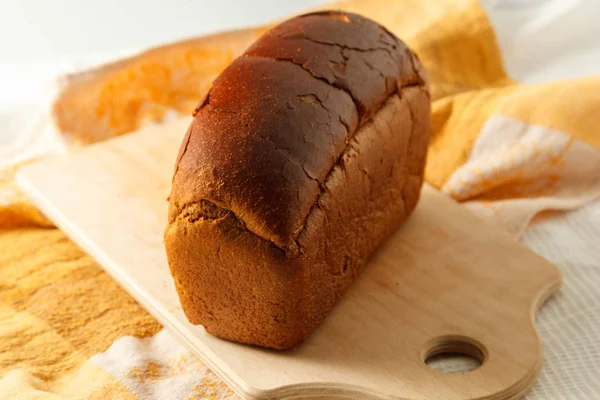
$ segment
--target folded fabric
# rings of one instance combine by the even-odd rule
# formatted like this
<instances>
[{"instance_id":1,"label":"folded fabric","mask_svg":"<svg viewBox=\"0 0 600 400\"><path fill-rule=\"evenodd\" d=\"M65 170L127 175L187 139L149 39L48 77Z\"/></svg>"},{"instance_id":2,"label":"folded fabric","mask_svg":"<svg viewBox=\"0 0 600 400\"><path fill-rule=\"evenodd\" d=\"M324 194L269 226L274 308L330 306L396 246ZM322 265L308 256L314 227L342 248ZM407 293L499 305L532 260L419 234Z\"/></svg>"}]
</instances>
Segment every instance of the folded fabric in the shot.
<instances>
[{"instance_id":1,"label":"folded fabric","mask_svg":"<svg viewBox=\"0 0 600 400\"><path fill-rule=\"evenodd\" d=\"M159 331L160 325L134 302L87 257L34 208L15 188L12 179L18 166L30 160L132 132L150 123L160 123L173 115L190 114L219 72L269 27L262 27L198 38L160 47L115 63L65 77L51 111L53 129L37 130L17 147L4 153L0 173L0 264L0 397L37 398L127 398L138 397L234 399L234 395L195 358L159 335L151 339L123 339L107 350L112 343L125 336L149 337ZM494 32L480 4L474 0L352 0L329 7L360 13L381 23L402 39L418 54L430 77L433 106L433 128L425 179L493 224L498 225L518 237L532 219L542 211L576 209L600 196L600 135L596 134L600 113L596 112L600 77L532 85L521 84L510 79L505 72ZM141 351L140 346L150 346L153 351Z\"/></svg>"}]
</instances>

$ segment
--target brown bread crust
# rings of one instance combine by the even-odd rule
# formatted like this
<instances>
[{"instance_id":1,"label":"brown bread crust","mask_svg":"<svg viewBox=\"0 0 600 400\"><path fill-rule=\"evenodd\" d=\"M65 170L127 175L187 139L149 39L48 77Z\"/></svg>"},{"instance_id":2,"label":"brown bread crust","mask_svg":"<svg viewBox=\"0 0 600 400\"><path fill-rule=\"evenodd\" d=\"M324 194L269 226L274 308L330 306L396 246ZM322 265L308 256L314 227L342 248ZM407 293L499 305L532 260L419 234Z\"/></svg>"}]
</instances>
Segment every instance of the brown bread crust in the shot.
<instances>
[{"instance_id":1,"label":"brown bread crust","mask_svg":"<svg viewBox=\"0 0 600 400\"><path fill-rule=\"evenodd\" d=\"M165 235L168 259L185 313L192 323L203 324L209 333L236 341L276 348L288 348L298 345L317 327L359 273L376 247L404 221L416 204L421 186L430 127L430 106L424 73L417 59L401 41L372 21L353 14L331 11L305 15L286 21L263 36L217 78L206 98L200 103L177 160L170 199L169 222Z\"/></svg>"}]
</instances>

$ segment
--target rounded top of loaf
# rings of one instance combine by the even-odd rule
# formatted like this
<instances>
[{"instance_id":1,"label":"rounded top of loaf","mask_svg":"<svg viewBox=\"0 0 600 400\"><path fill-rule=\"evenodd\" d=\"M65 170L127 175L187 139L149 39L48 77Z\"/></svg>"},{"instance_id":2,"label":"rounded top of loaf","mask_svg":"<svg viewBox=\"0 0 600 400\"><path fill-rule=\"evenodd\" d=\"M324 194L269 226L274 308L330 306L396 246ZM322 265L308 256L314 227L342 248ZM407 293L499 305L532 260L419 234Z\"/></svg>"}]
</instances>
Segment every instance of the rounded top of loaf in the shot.
<instances>
[{"instance_id":1,"label":"rounded top of loaf","mask_svg":"<svg viewBox=\"0 0 600 400\"><path fill-rule=\"evenodd\" d=\"M193 120L181 146L173 178L169 216L170 224L180 215L194 213L194 218L215 219L232 214L238 221L238 227L249 231L291 255L299 253L296 240L312 207L317 207L320 194L327 190L327 179L333 168L341 167L341 155L351 146L354 133L373 116L391 94L400 93L404 86L426 85L423 70L413 53L396 37L377 23L357 15L338 11L325 11L295 17L271 29L222 72L195 111Z\"/></svg>"}]
</instances>

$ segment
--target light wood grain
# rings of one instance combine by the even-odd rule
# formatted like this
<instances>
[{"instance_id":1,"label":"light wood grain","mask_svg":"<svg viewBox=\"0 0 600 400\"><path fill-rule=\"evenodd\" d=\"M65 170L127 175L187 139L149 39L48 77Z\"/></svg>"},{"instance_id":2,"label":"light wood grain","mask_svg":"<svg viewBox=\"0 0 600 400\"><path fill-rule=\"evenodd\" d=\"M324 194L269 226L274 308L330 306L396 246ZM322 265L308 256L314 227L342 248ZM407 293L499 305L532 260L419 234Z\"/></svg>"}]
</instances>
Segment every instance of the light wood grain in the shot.
<instances>
[{"instance_id":1,"label":"light wood grain","mask_svg":"<svg viewBox=\"0 0 600 400\"><path fill-rule=\"evenodd\" d=\"M425 399L512 399L522 396L532 384L541 366L542 348L533 323L535 309L560 285L561 277L559 270L503 233L486 225L454 202L430 187L424 187L422 199L414 214L377 253L366 270L323 324L304 345L292 351L276 352L232 343L207 335L202 327L190 325L182 312L166 261L162 237L167 217L167 199L175 156L189 120L185 119L156 127L23 168L18 176L19 184L45 213L78 244L98 261L129 293L184 342L238 394L250 399L299 398ZM481 367L468 373L450 374L432 370L423 361L430 353L450 349L478 353L485 359Z\"/></svg>"}]
</instances>

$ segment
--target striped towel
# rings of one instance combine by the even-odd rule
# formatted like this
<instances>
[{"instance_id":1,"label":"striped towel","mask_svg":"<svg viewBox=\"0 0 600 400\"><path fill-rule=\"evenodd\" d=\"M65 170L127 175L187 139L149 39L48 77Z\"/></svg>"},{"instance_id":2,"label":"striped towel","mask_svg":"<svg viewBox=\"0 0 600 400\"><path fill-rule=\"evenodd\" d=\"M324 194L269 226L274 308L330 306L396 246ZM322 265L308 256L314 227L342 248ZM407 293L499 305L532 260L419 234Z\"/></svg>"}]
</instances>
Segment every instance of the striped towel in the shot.
<instances>
[{"instance_id":1,"label":"striped towel","mask_svg":"<svg viewBox=\"0 0 600 400\"><path fill-rule=\"evenodd\" d=\"M161 123L172 116L189 114L220 71L269 27L265 26L193 39L161 47L115 63L64 77L48 118L12 148L0 151L0 398L71 399L87 398L226 399L238 398L221 381L150 316L24 198L13 185L14 172L25 162L131 132L150 123ZM540 223L526 230L532 222L566 210L574 210L600 197L600 111L600 76L540 84L520 84L507 76L493 29L480 4L475 0L350 0L330 7L362 14L381 23L407 43L418 55L430 75L433 106L433 128L425 180L486 220L510 232L562 266L560 257L531 238L545 235ZM583 377L575 390L600 391L600 385ZM561 307L569 303L569 281L564 294L559 296ZM531 394L537 398L547 391L538 385ZM542 374L540 381L549 386L554 380ZM576 337L576 322L566 320ZM600 349L589 342L588 355ZM591 321L587 329L600 328ZM550 354L563 354L550 347Z\"/></svg>"}]
</instances>

